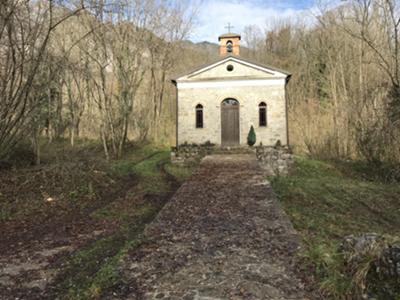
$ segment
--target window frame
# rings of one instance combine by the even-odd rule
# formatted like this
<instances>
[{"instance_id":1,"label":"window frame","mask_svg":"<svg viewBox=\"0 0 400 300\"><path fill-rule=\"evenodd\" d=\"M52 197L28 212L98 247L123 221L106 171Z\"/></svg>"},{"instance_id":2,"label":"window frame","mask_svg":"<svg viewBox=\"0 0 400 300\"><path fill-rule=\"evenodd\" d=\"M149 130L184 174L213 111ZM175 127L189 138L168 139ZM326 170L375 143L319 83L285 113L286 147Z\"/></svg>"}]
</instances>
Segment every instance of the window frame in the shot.
<instances>
[{"instance_id":1,"label":"window frame","mask_svg":"<svg viewBox=\"0 0 400 300\"><path fill-rule=\"evenodd\" d=\"M259 123L259 127L267 127L268 125L267 111L268 111L267 107L268 107L266 103L264 102L260 102L258 106L258 111Z\"/></svg>"},{"instance_id":2,"label":"window frame","mask_svg":"<svg viewBox=\"0 0 400 300\"><path fill-rule=\"evenodd\" d=\"M196 129L200 129L204 128L204 108L202 104L197 104L195 108L195 127Z\"/></svg>"}]
</instances>

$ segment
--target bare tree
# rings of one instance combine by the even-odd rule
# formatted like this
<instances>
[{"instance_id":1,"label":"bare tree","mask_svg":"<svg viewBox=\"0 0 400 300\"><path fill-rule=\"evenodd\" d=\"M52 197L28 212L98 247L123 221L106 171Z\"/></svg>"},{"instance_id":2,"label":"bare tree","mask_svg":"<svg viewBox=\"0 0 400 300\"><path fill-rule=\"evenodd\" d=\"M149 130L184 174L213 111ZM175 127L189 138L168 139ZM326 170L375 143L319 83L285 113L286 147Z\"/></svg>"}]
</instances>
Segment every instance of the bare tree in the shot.
<instances>
[{"instance_id":1,"label":"bare tree","mask_svg":"<svg viewBox=\"0 0 400 300\"><path fill-rule=\"evenodd\" d=\"M243 33L243 39L246 45L249 50L249 55L251 58L258 59L257 54L258 53L259 53L258 49L259 49L262 43L262 34L261 29L257 26L253 25L249 25L244 28Z\"/></svg>"},{"instance_id":2,"label":"bare tree","mask_svg":"<svg viewBox=\"0 0 400 300\"><path fill-rule=\"evenodd\" d=\"M157 11L157 16L151 24L152 32L155 34L151 36L151 40L149 44L151 81L152 100L153 110L152 114L153 120L152 124L154 137L157 141L157 131L159 127L160 117L163 110L164 101L166 94L166 83L167 75L172 69L174 65L178 60L181 50L182 52L180 41L186 39L192 28L193 20L197 8L192 6L192 10L189 10L190 6L186 5L181 1L167 10L168 3L165 2L164 7L159 7Z\"/></svg>"},{"instance_id":3,"label":"bare tree","mask_svg":"<svg viewBox=\"0 0 400 300\"><path fill-rule=\"evenodd\" d=\"M400 132L396 125L397 99L396 92L398 84L398 20L399 12L394 1L379 0L342 2L341 5L324 9L316 17L314 26L279 22L265 33L265 43L259 46L256 55L259 60L288 69L294 74L288 87L290 127L292 139L298 150L303 150L320 157L331 158L345 157L366 159L370 161L400 160L398 137Z\"/></svg>"},{"instance_id":4,"label":"bare tree","mask_svg":"<svg viewBox=\"0 0 400 300\"><path fill-rule=\"evenodd\" d=\"M44 54L52 33L57 26L83 9L82 5L76 10L67 9L61 14L54 12L58 8L54 1L37 1L33 2L13 0L0 2L0 91L2 98L0 105L0 158L5 157L16 144L28 131L30 123L35 121L35 110L40 103L38 99L31 97L31 90L39 69L43 65L45 58Z\"/></svg>"},{"instance_id":5,"label":"bare tree","mask_svg":"<svg viewBox=\"0 0 400 300\"><path fill-rule=\"evenodd\" d=\"M399 46L400 14L400 10L397 1L393 0L352 0L350 4L343 7L340 12L342 24L341 28L347 32L350 36L360 40L361 46L365 46L372 50L374 54L374 61L378 66L388 77L391 83L391 88L388 95L391 99L391 116L396 123L400 121L400 50ZM347 12L350 7L351 13Z\"/></svg>"}]
</instances>

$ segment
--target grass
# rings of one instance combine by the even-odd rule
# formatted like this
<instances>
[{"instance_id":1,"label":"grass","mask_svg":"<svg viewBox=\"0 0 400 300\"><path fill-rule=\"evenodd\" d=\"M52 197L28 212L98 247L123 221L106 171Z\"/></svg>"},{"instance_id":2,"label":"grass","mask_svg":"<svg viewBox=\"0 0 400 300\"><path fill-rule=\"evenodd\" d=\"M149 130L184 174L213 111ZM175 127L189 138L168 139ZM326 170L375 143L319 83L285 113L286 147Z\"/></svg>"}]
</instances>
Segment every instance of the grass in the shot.
<instances>
[{"instance_id":1,"label":"grass","mask_svg":"<svg viewBox=\"0 0 400 300\"><path fill-rule=\"evenodd\" d=\"M179 166L169 163L165 165L165 171L172 176L178 181L181 182L185 181L188 177L190 177L193 171L193 166Z\"/></svg>"},{"instance_id":2,"label":"grass","mask_svg":"<svg viewBox=\"0 0 400 300\"><path fill-rule=\"evenodd\" d=\"M325 162L301 157L296 159L295 166L292 174L287 177L276 177L271 179L273 187L286 212L301 235L303 240L302 256L315 275L321 291L331 298L342 299L351 292L353 285L350 278L343 271L343 258L336 249L345 235L373 232L384 235L398 235L400 230L400 187L398 183L386 183L381 180L372 179L368 174L363 174L359 172L368 168L359 168L360 163L346 162Z\"/></svg>"},{"instance_id":3,"label":"grass","mask_svg":"<svg viewBox=\"0 0 400 300\"><path fill-rule=\"evenodd\" d=\"M53 284L50 297L65 299L89 299L108 298L107 292L120 283L121 279L118 270L121 260L127 252L139 246L143 240L142 233L145 225L151 222L172 194L185 179L191 175L193 167L178 167L170 163L170 153L167 148L149 144L129 145L120 159L107 162L104 158L100 144L89 140L78 140L75 146L71 147L67 141L59 140L43 146L42 166L35 167L25 163L17 166L16 170L10 170L0 178L0 222L29 222L43 216L43 221L47 222L50 215L55 221L66 214L78 214L86 218L100 222L109 231L84 245L71 254L60 258L55 265L59 272ZM45 199L50 196L54 198L54 204L50 205Z\"/></svg>"},{"instance_id":4,"label":"grass","mask_svg":"<svg viewBox=\"0 0 400 300\"><path fill-rule=\"evenodd\" d=\"M110 171L113 175L121 176L125 176L130 174L134 172L134 168L141 162L147 161L157 154L164 153L165 157L166 156L170 155L166 148L158 147L151 144L146 144L130 147L129 151L125 152L122 158L118 160L111 162Z\"/></svg>"},{"instance_id":5,"label":"grass","mask_svg":"<svg viewBox=\"0 0 400 300\"><path fill-rule=\"evenodd\" d=\"M127 252L139 246L142 241L142 232L144 228L156 215L181 182L191 175L193 168L182 168L171 165L169 158L171 154L165 148L155 147L151 145L143 145L130 149L121 159L110 162L106 170L109 176L115 180L131 179L123 196L92 212L90 216L96 219L118 224L118 228L110 235L98 239L76 252L70 257L66 259L67 266L58 277L54 293L64 299L94 299L107 297L106 293L111 288L119 284L121 279L118 270L121 260Z\"/></svg>"},{"instance_id":6,"label":"grass","mask_svg":"<svg viewBox=\"0 0 400 300\"><path fill-rule=\"evenodd\" d=\"M97 240L76 252L69 260L67 268L63 271L61 276L64 277L57 288L57 295L67 299L98 299L108 289L116 285L120 280L120 276L118 269L121 260L127 252L139 246L142 242L142 238L141 234L145 225L153 219L159 209L147 205L138 207L136 213L128 220L126 219L121 228L109 236L104 237Z\"/></svg>"}]
</instances>

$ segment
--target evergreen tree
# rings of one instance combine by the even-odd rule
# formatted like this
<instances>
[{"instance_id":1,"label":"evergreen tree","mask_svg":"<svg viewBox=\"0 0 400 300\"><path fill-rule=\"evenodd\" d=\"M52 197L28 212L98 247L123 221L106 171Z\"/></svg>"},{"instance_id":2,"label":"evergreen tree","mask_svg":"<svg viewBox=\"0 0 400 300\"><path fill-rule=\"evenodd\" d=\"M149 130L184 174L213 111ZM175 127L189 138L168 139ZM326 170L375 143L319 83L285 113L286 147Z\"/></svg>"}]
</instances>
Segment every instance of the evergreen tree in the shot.
<instances>
[{"instance_id":1,"label":"evergreen tree","mask_svg":"<svg viewBox=\"0 0 400 300\"><path fill-rule=\"evenodd\" d=\"M254 128L252 125L251 127L248 134L247 139L247 143L249 146L253 146L256 142L256 135L254 129Z\"/></svg>"}]
</instances>

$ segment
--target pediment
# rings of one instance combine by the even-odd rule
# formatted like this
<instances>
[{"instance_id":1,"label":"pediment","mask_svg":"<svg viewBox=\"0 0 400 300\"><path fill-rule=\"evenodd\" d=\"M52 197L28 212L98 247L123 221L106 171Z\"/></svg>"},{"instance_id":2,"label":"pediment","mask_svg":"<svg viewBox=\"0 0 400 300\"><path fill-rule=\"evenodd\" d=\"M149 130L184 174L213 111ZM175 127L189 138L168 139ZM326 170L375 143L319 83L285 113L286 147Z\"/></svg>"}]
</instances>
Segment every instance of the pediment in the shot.
<instances>
[{"instance_id":1,"label":"pediment","mask_svg":"<svg viewBox=\"0 0 400 300\"><path fill-rule=\"evenodd\" d=\"M243 80L248 79L252 79L285 78L291 75L285 71L256 63L238 57L230 56L219 60L219 61L200 67L184 75L182 75L173 80L174 82L181 81L205 81L239 79Z\"/></svg>"}]
</instances>

